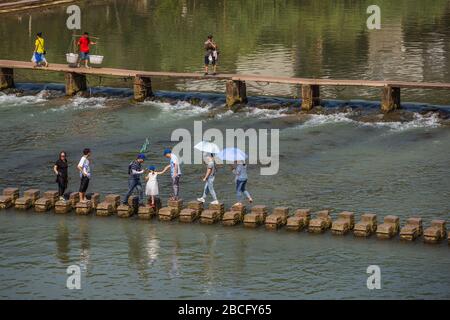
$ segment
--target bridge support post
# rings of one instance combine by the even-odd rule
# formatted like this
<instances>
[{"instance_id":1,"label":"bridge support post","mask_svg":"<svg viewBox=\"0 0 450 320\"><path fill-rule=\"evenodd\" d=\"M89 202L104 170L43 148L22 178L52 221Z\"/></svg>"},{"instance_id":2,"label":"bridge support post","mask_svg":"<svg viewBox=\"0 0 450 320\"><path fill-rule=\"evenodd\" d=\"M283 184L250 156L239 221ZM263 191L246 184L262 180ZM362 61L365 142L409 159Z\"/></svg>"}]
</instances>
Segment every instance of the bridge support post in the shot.
<instances>
[{"instance_id":1,"label":"bridge support post","mask_svg":"<svg viewBox=\"0 0 450 320\"><path fill-rule=\"evenodd\" d=\"M148 77L136 76L134 80L133 88L134 90L134 100L140 102L144 101L147 98L153 96L151 78Z\"/></svg>"},{"instance_id":2,"label":"bridge support post","mask_svg":"<svg viewBox=\"0 0 450 320\"><path fill-rule=\"evenodd\" d=\"M86 80L86 76L83 74L76 73L72 72L68 72L66 73L65 74L65 89L66 95L71 96L75 95L76 94L81 91L86 91L87 89Z\"/></svg>"},{"instance_id":3,"label":"bridge support post","mask_svg":"<svg viewBox=\"0 0 450 320\"><path fill-rule=\"evenodd\" d=\"M14 70L11 68L0 68L0 90L2 90L12 88L14 87Z\"/></svg>"},{"instance_id":4,"label":"bridge support post","mask_svg":"<svg viewBox=\"0 0 450 320\"><path fill-rule=\"evenodd\" d=\"M320 87L317 85L302 85L301 90L302 100L301 109L305 111L309 111L314 107L320 105Z\"/></svg>"},{"instance_id":5,"label":"bridge support post","mask_svg":"<svg viewBox=\"0 0 450 320\"><path fill-rule=\"evenodd\" d=\"M247 101L246 89L246 85L245 81L233 80L228 80L226 83L226 106L231 107L239 103L246 103Z\"/></svg>"},{"instance_id":6,"label":"bridge support post","mask_svg":"<svg viewBox=\"0 0 450 320\"><path fill-rule=\"evenodd\" d=\"M386 86L383 88L382 95L381 110L383 113L387 113L392 111L393 110L400 108L400 88L396 87Z\"/></svg>"}]
</instances>

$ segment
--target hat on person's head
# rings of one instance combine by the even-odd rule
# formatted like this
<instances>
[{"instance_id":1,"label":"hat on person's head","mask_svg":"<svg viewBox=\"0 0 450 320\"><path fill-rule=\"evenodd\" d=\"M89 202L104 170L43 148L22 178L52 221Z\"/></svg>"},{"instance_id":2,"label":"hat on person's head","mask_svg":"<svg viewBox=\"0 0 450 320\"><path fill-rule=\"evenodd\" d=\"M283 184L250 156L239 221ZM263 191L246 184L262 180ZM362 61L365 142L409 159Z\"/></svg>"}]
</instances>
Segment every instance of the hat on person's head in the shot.
<instances>
[{"instance_id":1,"label":"hat on person's head","mask_svg":"<svg viewBox=\"0 0 450 320\"><path fill-rule=\"evenodd\" d=\"M164 156L168 154L171 154L172 153L171 149L168 148L164 150L163 154Z\"/></svg>"},{"instance_id":2,"label":"hat on person's head","mask_svg":"<svg viewBox=\"0 0 450 320\"><path fill-rule=\"evenodd\" d=\"M148 170L153 171L157 170L156 169L156 167L152 165L153 166L149 166L148 169Z\"/></svg>"},{"instance_id":3,"label":"hat on person's head","mask_svg":"<svg viewBox=\"0 0 450 320\"><path fill-rule=\"evenodd\" d=\"M141 153L139 155L138 153L137 159L140 159L145 160L146 157L145 154Z\"/></svg>"}]
</instances>

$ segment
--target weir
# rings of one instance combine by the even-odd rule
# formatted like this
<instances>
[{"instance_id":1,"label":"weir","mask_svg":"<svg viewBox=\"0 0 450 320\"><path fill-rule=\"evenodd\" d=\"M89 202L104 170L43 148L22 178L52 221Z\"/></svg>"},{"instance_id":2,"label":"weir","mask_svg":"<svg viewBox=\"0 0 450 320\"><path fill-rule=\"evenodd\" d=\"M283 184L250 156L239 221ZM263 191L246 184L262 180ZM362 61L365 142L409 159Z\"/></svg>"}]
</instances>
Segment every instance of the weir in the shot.
<instances>
[{"instance_id":1,"label":"weir","mask_svg":"<svg viewBox=\"0 0 450 320\"><path fill-rule=\"evenodd\" d=\"M284 227L286 230L299 232L305 230L311 233L324 233L330 229L333 234L343 236L354 230L354 237L367 237L376 233L378 239L392 239L399 235L399 239L413 241L422 236L425 243L435 244L445 240L448 234L446 228L446 221L441 219L432 220L430 226L423 231L423 220L419 217L408 218L405 225L400 229L400 221L397 216L391 215L384 217L384 223L378 226L376 215L371 213L362 214L360 222L355 224L355 213L347 211L340 212L333 222L329 209L315 212L315 218L311 219L311 208L299 208L290 216L290 207L275 207L269 216L267 206L261 205L254 205L248 214L246 205L234 205L226 212L224 203L214 204L209 204L208 209L204 209L204 204L195 200L188 202L186 208L182 199L176 200L168 200L167 206L161 208L159 199L155 200L155 208L148 205L138 207L138 196L131 196L127 204L120 204L120 196L115 194L106 195L103 201L100 201L100 193L94 193L87 195L88 200L84 203L79 202L79 194L74 192L67 195L68 200L58 200L58 193L52 190L44 193L42 197L39 189L27 189L20 198L18 188L5 188L0 198L0 210L14 207L20 210L28 210L34 207L34 211L44 213L53 209L55 214L67 214L74 210L76 215L94 215L102 217L115 216L122 218L129 218L136 216L140 219L150 220L157 216L160 221L169 221L178 220L185 223L194 223L197 219L203 224L215 224L221 222L223 226L233 226L243 223L245 227L255 228L264 224L267 230L277 230ZM447 241L450 246L450 234Z\"/></svg>"},{"instance_id":2,"label":"weir","mask_svg":"<svg viewBox=\"0 0 450 320\"><path fill-rule=\"evenodd\" d=\"M108 68L75 68L60 64L52 64L46 68L34 68L32 63L23 61L5 60L0 60L0 90L14 88L14 69L24 69L36 71L57 72L65 74L66 94L71 95L87 90L86 76L108 76L126 79L133 79L134 100L142 101L153 96L152 83L152 78L167 78L192 79L210 81L226 81L225 91L226 97L226 104L230 108L247 102L246 82L274 83L301 86L301 110L308 112L321 103L320 88L326 86L372 87L381 89L380 98L380 110L385 113L392 111L401 107L400 94L402 88L427 89L450 89L450 83L409 82L405 81L393 81L385 80L381 81L361 80L317 79L289 77L280 77L261 75L229 74L218 74L214 76L206 76L201 73L158 72Z\"/></svg>"}]
</instances>

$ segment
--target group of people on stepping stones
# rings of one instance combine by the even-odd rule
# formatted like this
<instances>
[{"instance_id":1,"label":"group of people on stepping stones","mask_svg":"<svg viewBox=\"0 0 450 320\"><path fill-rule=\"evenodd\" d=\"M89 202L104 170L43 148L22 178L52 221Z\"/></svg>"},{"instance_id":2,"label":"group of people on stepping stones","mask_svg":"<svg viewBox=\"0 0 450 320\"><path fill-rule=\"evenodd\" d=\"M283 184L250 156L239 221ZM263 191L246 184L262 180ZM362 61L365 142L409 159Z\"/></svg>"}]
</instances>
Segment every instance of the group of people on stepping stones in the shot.
<instances>
[{"instance_id":1,"label":"group of people on stepping stones","mask_svg":"<svg viewBox=\"0 0 450 320\"><path fill-rule=\"evenodd\" d=\"M159 189L157 177L162 174L170 170L172 189L171 200L178 200L180 191L180 179L182 175L180 162L177 156L173 153L171 149L164 149L163 156L169 160L169 164L161 171L157 171L154 165L148 166L145 170L142 166L146 159L145 154L141 153L137 155L136 159L129 163L128 168L128 190L124 198L123 204L128 204L129 198L135 190L138 192L139 205L144 205L145 200L141 177L143 174L146 182L145 191L148 206L155 207L159 198ZM202 196L196 200L204 203L208 194L212 197L212 204L219 204L214 187L214 182L217 171L216 161L213 153L209 153L204 159L206 166L205 174L201 180L205 183ZM236 161L232 167L232 171L235 176L237 204L242 204L243 194L251 204L253 200L246 188L248 178L247 171L247 164L243 161ZM80 177L80 184L79 188L80 202L87 202L86 193L91 177L90 159L92 151L88 148L84 148L82 156L77 166ZM55 163L53 169L56 176L60 200L64 200L64 194L67 188L68 182L68 163L66 151L61 151L58 159Z\"/></svg>"}]
</instances>

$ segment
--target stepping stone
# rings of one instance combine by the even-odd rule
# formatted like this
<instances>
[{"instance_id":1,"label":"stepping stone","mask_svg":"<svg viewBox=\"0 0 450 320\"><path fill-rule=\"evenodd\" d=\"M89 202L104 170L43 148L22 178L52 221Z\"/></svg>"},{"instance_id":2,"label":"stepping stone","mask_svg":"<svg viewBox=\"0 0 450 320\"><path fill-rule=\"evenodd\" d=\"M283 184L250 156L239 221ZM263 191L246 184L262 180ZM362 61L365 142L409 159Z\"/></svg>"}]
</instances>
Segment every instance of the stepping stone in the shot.
<instances>
[{"instance_id":1,"label":"stepping stone","mask_svg":"<svg viewBox=\"0 0 450 320\"><path fill-rule=\"evenodd\" d=\"M377 228L377 218L376 214L366 213L367 214L362 214L360 222L356 223L354 229L354 235L358 237L367 237L376 232Z\"/></svg>"},{"instance_id":2,"label":"stepping stone","mask_svg":"<svg viewBox=\"0 0 450 320\"><path fill-rule=\"evenodd\" d=\"M398 217L393 215L389 215L384 218L384 223L378 226L376 231L378 239L389 239L394 237L399 233L399 229L400 221Z\"/></svg>"},{"instance_id":3,"label":"stepping stone","mask_svg":"<svg viewBox=\"0 0 450 320\"><path fill-rule=\"evenodd\" d=\"M412 241L423 234L423 229L422 218L417 217L413 217L408 219L407 220L406 224L400 231L400 239L403 240Z\"/></svg>"},{"instance_id":4,"label":"stepping stone","mask_svg":"<svg viewBox=\"0 0 450 320\"><path fill-rule=\"evenodd\" d=\"M431 222L431 226L425 230L423 234L424 236L424 242L429 243L437 243L444 239L446 236L446 221L444 220L432 220Z\"/></svg>"},{"instance_id":5,"label":"stepping stone","mask_svg":"<svg viewBox=\"0 0 450 320\"><path fill-rule=\"evenodd\" d=\"M333 234L338 235L344 235L354 228L354 213L352 212L344 211L338 214L338 219L333 222L332 225L331 229Z\"/></svg>"}]
</instances>

